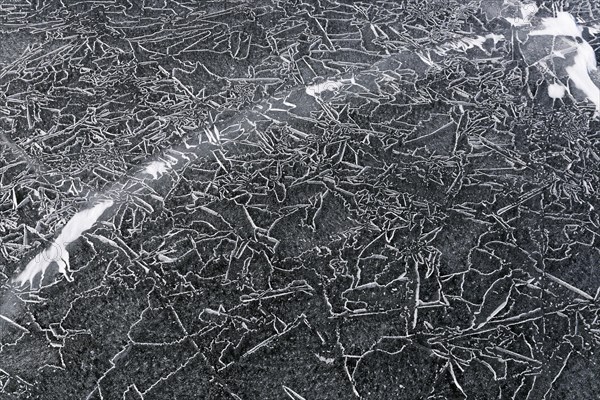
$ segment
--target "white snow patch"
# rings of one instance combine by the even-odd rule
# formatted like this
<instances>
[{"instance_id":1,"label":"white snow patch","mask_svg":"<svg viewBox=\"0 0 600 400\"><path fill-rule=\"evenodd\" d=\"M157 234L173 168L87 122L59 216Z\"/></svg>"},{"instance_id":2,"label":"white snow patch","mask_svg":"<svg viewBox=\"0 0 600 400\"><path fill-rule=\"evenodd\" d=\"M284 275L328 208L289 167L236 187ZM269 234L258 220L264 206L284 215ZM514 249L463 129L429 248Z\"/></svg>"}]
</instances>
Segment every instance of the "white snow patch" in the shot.
<instances>
[{"instance_id":1,"label":"white snow patch","mask_svg":"<svg viewBox=\"0 0 600 400\"><path fill-rule=\"evenodd\" d=\"M597 70L596 58L593 48L584 40L580 43L574 42L576 53L574 60L574 64L564 68L570 79L577 88L582 91L585 95L596 107L600 113L600 90L588 73ZM544 29L532 31L529 35L566 36L577 37L581 38L582 29L576 22L575 18L570 14L566 12L558 12L556 17L542 19Z\"/></svg>"},{"instance_id":2,"label":"white snow patch","mask_svg":"<svg viewBox=\"0 0 600 400\"><path fill-rule=\"evenodd\" d=\"M588 30L590 34L594 35L594 36L599 34L600 32L600 25L597 24L589 27L588 26Z\"/></svg>"},{"instance_id":3,"label":"white snow patch","mask_svg":"<svg viewBox=\"0 0 600 400\"><path fill-rule=\"evenodd\" d=\"M22 285L28 282L32 284L35 277L38 273L42 273L42 280L45 271L52 262L57 263L60 272L69 280L67 273L69 266L69 254L66 247L80 237L82 233L90 229L97 221L104 212L107 209L113 205L113 200L108 200L98 204L91 208L79 212L73 216L63 228L60 234L48 249L46 249L31 260L24 270L18 276L15 281Z\"/></svg>"},{"instance_id":4,"label":"white snow patch","mask_svg":"<svg viewBox=\"0 0 600 400\"><path fill-rule=\"evenodd\" d=\"M469 37L462 38L458 40L442 45L439 49L436 49L439 54L445 54L448 50L465 52L473 47L477 47L484 51L483 44L488 40L493 39L494 45L501 41L505 39L504 35L491 33L484 36L478 36L473 38Z\"/></svg>"},{"instance_id":5,"label":"white snow patch","mask_svg":"<svg viewBox=\"0 0 600 400\"><path fill-rule=\"evenodd\" d=\"M169 257L163 254L159 254L157 257L159 261L163 262L164 263L173 263L177 261L177 260L178 259Z\"/></svg>"},{"instance_id":6,"label":"white snow patch","mask_svg":"<svg viewBox=\"0 0 600 400\"><path fill-rule=\"evenodd\" d=\"M487 39L483 36L479 36L475 38L464 38L459 41L451 43L451 46L455 47L456 50L460 50L465 51L473 47L477 47L484 51L483 45Z\"/></svg>"},{"instance_id":7,"label":"white snow patch","mask_svg":"<svg viewBox=\"0 0 600 400\"><path fill-rule=\"evenodd\" d=\"M506 40L505 39L504 35L500 34L497 34L491 33L485 36L486 39L491 39L495 42L493 43L496 44L500 41Z\"/></svg>"},{"instance_id":8,"label":"white snow patch","mask_svg":"<svg viewBox=\"0 0 600 400\"><path fill-rule=\"evenodd\" d=\"M528 21L526 21L521 18L505 17L506 22L507 21L513 26L517 27L529 25L531 23Z\"/></svg>"},{"instance_id":9,"label":"white snow patch","mask_svg":"<svg viewBox=\"0 0 600 400\"><path fill-rule=\"evenodd\" d=\"M558 99L564 97L566 91L564 86L558 83L553 83L548 86L548 94L551 98L556 99Z\"/></svg>"},{"instance_id":10,"label":"white snow patch","mask_svg":"<svg viewBox=\"0 0 600 400\"><path fill-rule=\"evenodd\" d=\"M597 70L596 60L594 50L587 42L577 43L577 54L574 58L574 64L565 69L570 78L578 89L580 89L593 104L595 104L597 111L600 111L600 90L590 77L589 72Z\"/></svg>"},{"instance_id":11,"label":"white snow patch","mask_svg":"<svg viewBox=\"0 0 600 400\"><path fill-rule=\"evenodd\" d=\"M326 364L330 365L334 363L335 362L335 358L327 357L325 357L316 353L314 353L318 360Z\"/></svg>"},{"instance_id":12,"label":"white snow patch","mask_svg":"<svg viewBox=\"0 0 600 400\"><path fill-rule=\"evenodd\" d=\"M523 18L527 20L529 20L537 13L539 9L537 5L533 3L529 3L531 4L525 4L521 5L520 10Z\"/></svg>"},{"instance_id":13,"label":"white snow patch","mask_svg":"<svg viewBox=\"0 0 600 400\"><path fill-rule=\"evenodd\" d=\"M326 91L333 91L343 86L343 83L340 81L327 81L325 82L309 86L305 89L307 94L313 97Z\"/></svg>"},{"instance_id":14,"label":"white snow patch","mask_svg":"<svg viewBox=\"0 0 600 400\"><path fill-rule=\"evenodd\" d=\"M161 174L167 173L169 167L166 162L162 161L154 161L149 164L146 167L144 171L146 173L153 176L153 179L157 179Z\"/></svg>"},{"instance_id":15,"label":"white snow patch","mask_svg":"<svg viewBox=\"0 0 600 400\"><path fill-rule=\"evenodd\" d=\"M539 9L536 4L530 3L532 4L524 4L520 5L520 11L521 17L514 18L510 17L505 18L510 24L516 27L526 26L531 24L531 18L536 14Z\"/></svg>"},{"instance_id":16,"label":"white snow patch","mask_svg":"<svg viewBox=\"0 0 600 400\"><path fill-rule=\"evenodd\" d=\"M320 83L312 85L306 87L306 93L311 96L315 97L323 92L330 91L334 91L346 84L356 84L354 76L348 79L342 79L335 81L330 80Z\"/></svg>"},{"instance_id":17,"label":"white snow patch","mask_svg":"<svg viewBox=\"0 0 600 400\"><path fill-rule=\"evenodd\" d=\"M542 18L543 29L531 31L528 35L535 36L543 35L556 36L563 36L580 37L582 32L582 28L578 26L572 15L567 12L558 12L556 17L546 18Z\"/></svg>"}]
</instances>

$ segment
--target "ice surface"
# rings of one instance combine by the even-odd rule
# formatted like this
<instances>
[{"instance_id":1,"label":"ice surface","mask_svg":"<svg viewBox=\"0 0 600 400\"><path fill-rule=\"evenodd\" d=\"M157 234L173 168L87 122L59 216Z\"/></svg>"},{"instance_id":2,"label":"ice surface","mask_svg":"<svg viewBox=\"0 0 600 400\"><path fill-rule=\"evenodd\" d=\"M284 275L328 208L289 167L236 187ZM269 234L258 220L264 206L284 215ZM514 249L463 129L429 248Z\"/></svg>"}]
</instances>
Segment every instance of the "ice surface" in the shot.
<instances>
[{"instance_id":1,"label":"ice surface","mask_svg":"<svg viewBox=\"0 0 600 400\"><path fill-rule=\"evenodd\" d=\"M437 0L345 1L297 0L170 2L79 2L71 7L60 2L35 2L19 15L0 7L0 84L0 275L22 285L0 284L0 398L183 399L201 398L261 399L548 398L597 398L600 366L594 364L600 343L598 248L600 169L598 123L591 101L598 96L596 62L599 5L505 0L445 1ZM89 202L89 193L100 193L104 203Z\"/></svg>"}]
</instances>

